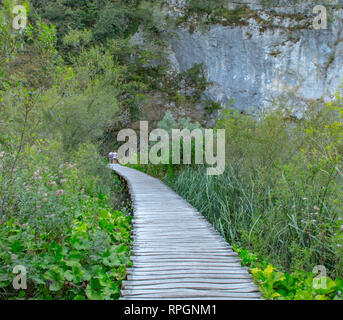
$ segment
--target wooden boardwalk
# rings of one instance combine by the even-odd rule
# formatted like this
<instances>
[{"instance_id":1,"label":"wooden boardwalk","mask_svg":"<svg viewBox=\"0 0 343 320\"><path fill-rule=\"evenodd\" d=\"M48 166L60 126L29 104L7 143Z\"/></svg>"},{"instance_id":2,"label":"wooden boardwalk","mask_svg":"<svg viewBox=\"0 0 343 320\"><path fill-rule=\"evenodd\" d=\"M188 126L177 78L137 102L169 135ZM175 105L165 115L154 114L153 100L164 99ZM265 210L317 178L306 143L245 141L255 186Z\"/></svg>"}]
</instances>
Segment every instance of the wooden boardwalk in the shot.
<instances>
[{"instance_id":1,"label":"wooden boardwalk","mask_svg":"<svg viewBox=\"0 0 343 320\"><path fill-rule=\"evenodd\" d=\"M129 300L170 299L210 300L253 299L260 299L261 295L247 269L241 266L238 256L220 235L205 219L198 211L158 179L156 179L136 170L118 165L111 165L114 170L128 182L134 210L133 229L134 244L132 257L133 265L128 271L127 281L123 281L121 299Z\"/></svg>"}]
</instances>

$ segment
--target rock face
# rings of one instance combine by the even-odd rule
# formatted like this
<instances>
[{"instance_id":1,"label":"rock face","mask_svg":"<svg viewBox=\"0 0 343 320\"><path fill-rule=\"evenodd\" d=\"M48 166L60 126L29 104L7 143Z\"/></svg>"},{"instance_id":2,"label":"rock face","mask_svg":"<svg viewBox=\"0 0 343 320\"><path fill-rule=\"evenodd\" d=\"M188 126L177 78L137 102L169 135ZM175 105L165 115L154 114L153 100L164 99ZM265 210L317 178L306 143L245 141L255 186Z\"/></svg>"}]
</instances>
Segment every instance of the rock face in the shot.
<instances>
[{"instance_id":1,"label":"rock face","mask_svg":"<svg viewBox=\"0 0 343 320\"><path fill-rule=\"evenodd\" d=\"M203 64L208 81L213 82L204 93L204 97L220 102L224 105L234 100L233 106L242 110L258 109L263 108L282 95L289 94L298 102L305 103L310 100L326 96L337 90L343 78L343 14L341 9L329 11L333 21L329 22L326 30L314 30L311 26L315 16L312 12L313 7L304 5L290 8L281 4L277 7L279 12L297 11L302 13L309 9L307 19L307 27L300 26L292 17L273 15L260 8L261 1L246 1L252 7L259 10L259 16L269 21L268 25L261 28L261 22L250 18L247 24L241 25L231 25L214 24L204 30L197 28L190 30L187 24L180 26L166 37L169 46L170 60L174 69L178 71L186 71L195 64ZM178 15L182 14L182 3L175 1L174 5ZM245 1L236 1L243 4Z\"/></svg>"}]
</instances>

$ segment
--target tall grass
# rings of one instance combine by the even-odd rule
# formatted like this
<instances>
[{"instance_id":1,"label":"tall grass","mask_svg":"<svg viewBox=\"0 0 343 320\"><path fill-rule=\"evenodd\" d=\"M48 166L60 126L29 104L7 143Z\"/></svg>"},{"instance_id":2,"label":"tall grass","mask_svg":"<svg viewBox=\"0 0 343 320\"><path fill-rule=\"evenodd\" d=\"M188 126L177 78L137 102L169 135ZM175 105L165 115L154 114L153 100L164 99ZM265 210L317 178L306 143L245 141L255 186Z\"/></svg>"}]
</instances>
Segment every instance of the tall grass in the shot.
<instances>
[{"instance_id":1,"label":"tall grass","mask_svg":"<svg viewBox=\"0 0 343 320\"><path fill-rule=\"evenodd\" d=\"M342 276L343 268L343 209L343 176L342 172L343 140L343 114L342 101L338 93L334 100L324 106L314 105L305 112L302 119L292 122L281 108L264 114L257 119L231 111L225 112L217 126L226 129L227 137L227 155L228 165L224 174L217 177L207 177L205 167L183 169L174 180L170 181L171 186L208 218L229 242L251 249L286 271L303 270L311 271L315 265L325 265L331 275Z\"/></svg>"}]
</instances>

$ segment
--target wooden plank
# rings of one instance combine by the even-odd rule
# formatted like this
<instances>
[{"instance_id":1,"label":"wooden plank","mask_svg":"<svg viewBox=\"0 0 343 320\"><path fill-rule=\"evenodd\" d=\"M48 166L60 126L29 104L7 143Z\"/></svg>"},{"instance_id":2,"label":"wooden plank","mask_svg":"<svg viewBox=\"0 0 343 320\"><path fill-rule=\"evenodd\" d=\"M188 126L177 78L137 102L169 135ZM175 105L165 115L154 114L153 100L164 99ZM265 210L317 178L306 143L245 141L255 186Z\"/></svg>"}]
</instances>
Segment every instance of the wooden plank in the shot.
<instances>
[{"instance_id":1,"label":"wooden plank","mask_svg":"<svg viewBox=\"0 0 343 320\"><path fill-rule=\"evenodd\" d=\"M228 297L226 298L235 297L252 297L256 298L260 297L260 293L256 292L236 292L225 290L212 290L209 293L208 290L183 289L182 290L176 289L171 289L165 290L161 289L157 290L155 289L151 289L143 290L137 289L135 290L122 290L122 295L125 296L138 296L136 297L147 295L158 297L167 297L171 298L182 297L205 297L209 296L216 297Z\"/></svg>"},{"instance_id":2,"label":"wooden plank","mask_svg":"<svg viewBox=\"0 0 343 320\"><path fill-rule=\"evenodd\" d=\"M134 267L132 268L128 268L127 271L128 274L140 274L144 275L145 274L150 275L155 273L163 275L162 274L166 275L167 274L171 275L176 274L184 274L184 275L196 273L200 274L213 274L215 273L223 275L224 274L248 274L248 271L243 269L235 268L194 268L165 268L163 269L159 268L155 269L151 268L138 268Z\"/></svg>"},{"instance_id":3,"label":"wooden plank","mask_svg":"<svg viewBox=\"0 0 343 320\"><path fill-rule=\"evenodd\" d=\"M183 277L171 279L166 278L158 279L142 280L144 279L136 280L138 279L132 280L126 280L122 281L123 286L137 285L138 286L149 285L172 284L194 283L201 284L252 284L249 278L242 279L220 278L215 279L210 278L188 277L187 278L183 276Z\"/></svg>"},{"instance_id":4,"label":"wooden plank","mask_svg":"<svg viewBox=\"0 0 343 320\"><path fill-rule=\"evenodd\" d=\"M206 257L210 258L223 257L238 257L237 253L222 251L218 250L214 251L201 252L195 251L190 251L192 250L187 251L183 250L184 251L155 251L147 250L145 251L139 251L134 253L133 257L159 257L162 259L169 256L182 258L183 257L187 258L188 257Z\"/></svg>"},{"instance_id":5,"label":"wooden plank","mask_svg":"<svg viewBox=\"0 0 343 320\"><path fill-rule=\"evenodd\" d=\"M184 262L209 262L234 263L238 263L241 261L240 260L236 258L232 258L216 256L200 256L194 255L192 256L187 256L189 257L184 256L178 257L169 256L161 257L162 256L156 257L136 256L132 256L131 259L134 263L145 263L147 262L152 263L156 262L161 263L166 263L171 262L175 263Z\"/></svg>"},{"instance_id":6,"label":"wooden plank","mask_svg":"<svg viewBox=\"0 0 343 320\"><path fill-rule=\"evenodd\" d=\"M248 272L244 273L216 273L218 274L210 273L198 273L194 272L189 274L180 272L181 273L169 274L163 274L159 273L153 274L149 274L133 273L127 275L127 280L137 280L135 281L144 280L161 280L165 279L173 281L173 280L188 279L193 279L191 278L200 279L210 279L211 281L224 280L236 280L243 281L247 279L251 282L251 277Z\"/></svg>"},{"instance_id":7,"label":"wooden plank","mask_svg":"<svg viewBox=\"0 0 343 320\"><path fill-rule=\"evenodd\" d=\"M159 262L155 262L145 261L141 262L135 261L134 265L137 269L142 267L147 268L155 268L153 269L162 268L208 268L206 267L212 268L216 268L220 269L223 268L236 267L241 268L240 264L236 262L226 262L224 263L216 262L190 261L179 262L175 261L174 262L170 261L166 262L163 261Z\"/></svg>"},{"instance_id":8,"label":"wooden plank","mask_svg":"<svg viewBox=\"0 0 343 320\"><path fill-rule=\"evenodd\" d=\"M184 289L205 290L228 290L231 292L258 292L258 287L249 283L219 283L221 284L215 283L193 282L173 282L157 284L144 284L134 282L127 282L123 283L123 288L130 290L152 290L156 289L159 290L166 289L164 290L173 289Z\"/></svg>"},{"instance_id":9,"label":"wooden plank","mask_svg":"<svg viewBox=\"0 0 343 320\"><path fill-rule=\"evenodd\" d=\"M246 301L255 300L262 300L259 296L258 298L250 297L209 297L211 296L203 297L186 297L182 298L178 297L155 297L146 295L145 294L143 298L140 294L140 296L136 296L132 295L134 296L130 296L123 298L121 296L120 300L133 300L131 301L138 300L148 300L146 301L153 300L167 300L165 301L172 300L178 300L176 301L189 300L199 301L206 300L215 300L213 301L220 300L232 300L243 301L248 300Z\"/></svg>"}]
</instances>

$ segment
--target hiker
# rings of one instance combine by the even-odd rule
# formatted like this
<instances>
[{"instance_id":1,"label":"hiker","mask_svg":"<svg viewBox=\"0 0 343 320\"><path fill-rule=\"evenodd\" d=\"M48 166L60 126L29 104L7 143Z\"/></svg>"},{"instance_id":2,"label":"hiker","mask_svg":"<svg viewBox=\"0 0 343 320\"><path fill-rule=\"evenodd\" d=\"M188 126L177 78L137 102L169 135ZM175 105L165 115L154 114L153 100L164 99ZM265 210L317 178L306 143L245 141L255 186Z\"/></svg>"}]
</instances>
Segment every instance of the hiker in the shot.
<instances>
[{"instance_id":1,"label":"hiker","mask_svg":"<svg viewBox=\"0 0 343 320\"><path fill-rule=\"evenodd\" d=\"M108 156L109 159L109 163L112 164L113 164L113 158L114 152L110 152Z\"/></svg>"},{"instance_id":2,"label":"hiker","mask_svg":"<svg viewBox=\"0 0 343 320\"><path fill-rule=\"evenodd\" d=\"M113 158L112 163L114 164L118 164L117 152L113 152L112 160Z\"/></svg>"}]
</instances>

